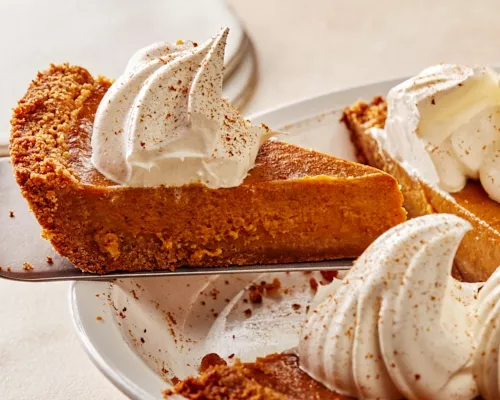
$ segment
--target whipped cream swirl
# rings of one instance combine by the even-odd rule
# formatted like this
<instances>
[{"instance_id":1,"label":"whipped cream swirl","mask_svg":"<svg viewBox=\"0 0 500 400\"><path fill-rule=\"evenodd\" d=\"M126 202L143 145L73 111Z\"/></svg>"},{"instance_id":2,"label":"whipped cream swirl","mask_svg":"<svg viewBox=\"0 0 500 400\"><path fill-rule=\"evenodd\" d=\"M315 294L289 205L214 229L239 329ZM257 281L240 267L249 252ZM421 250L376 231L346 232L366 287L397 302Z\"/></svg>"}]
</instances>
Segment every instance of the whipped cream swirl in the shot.
<instances>
[{"instance_id":1,"label":"whipped cream swirl","mask_svg":"<svg viewBox=\"0 0 500 400\"><path fill-rule=\"evenodd\" d=\"M357 398L410 399L472 399L479 393L473 371L476 298L480 284L466 284L458 282L450 275L455 253L463 236L471 227L469 223L453 215L436 214L411 220L388 231L372 244L358 260L339 286L311 312L302 333L299 348L300 367L332 391ZM499 337L489 331L485 335L497 342Z\"/></svg>"},{"instance_id":2,"label":"whipped cream swirl","mask_svg":"<svg viewBox=\"0 0 500 400\"><path fill-rule=\"evenodd\" d=\"M479 387L481 395L487 400L500 399L500 366L499 362L500 348L500 267L494 273L488 280L480 292L478 301L477 322L476 321L475 335L477 342L477 349L475 355L474 371Z\"/></svg>"},{"instance_id":3,"label":"whipped cream swirl","mask_svg":"<svg viewBox=\"0 0 500 400\"><path fill-rule=\"evenodd\" d=\"M417 170L420 176L432 184L437 184L445 191L453 193L462 190L466 184L468 178L479 179L483 187L493 200L500 202L500 88L498 74L489 68L484 67L443 64L427 68L416 76L391 89L387 97L388 111L384 132L375 132L376 136L383 141L382 145L393 157L404 165Z\"/></svg>"},{"instance_id":4,"label":"whipped cream swirl","mask_svg":"<svg viewBox=\"0 0 500 400\"><path fill-rule=\"evenodd\" d=\"M100 103L95 118L92 139L92 161L96 169L109 179L121 185L138 186L155 186L159 185L176 186L198 182L211 188L232 187L240 185L254 164L260 145L273 134L267 127L251 126L227 100L221 98L222 92L224 52L228 31L225 27L212 39L201 45L191 42L178 42L178 44L156 43L137 52L130 60L123 75L112 85Z\"/></svg>"}]
</instances>

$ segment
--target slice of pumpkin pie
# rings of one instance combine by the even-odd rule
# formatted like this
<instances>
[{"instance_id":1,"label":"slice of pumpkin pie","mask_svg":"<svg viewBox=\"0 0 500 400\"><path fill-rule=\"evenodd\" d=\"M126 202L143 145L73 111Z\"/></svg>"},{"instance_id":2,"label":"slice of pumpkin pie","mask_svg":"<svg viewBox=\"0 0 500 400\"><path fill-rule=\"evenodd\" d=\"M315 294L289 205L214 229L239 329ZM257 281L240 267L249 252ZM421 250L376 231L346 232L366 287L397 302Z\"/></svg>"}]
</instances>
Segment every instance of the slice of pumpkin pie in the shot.
<instances>
[{"instance_id":1,"label":"slice of pumpkin pie","mask_svg":"<svg viewBox=\"0 0 500 400\"><path fill-rule=\"evenodd\" d=\"M114 82L102 77L95 78L84 68L66 65L52 66L35 78L16 108L12 119L11 158L17 182L42 228L44 237L50 241L56 250L84 271L104 273L116 270L132 271L174 268L178 266L216 266L313 261L358 256L380 234L407 218L402 206L403 198L396 181L392 176L373 168L269 139L274 132L265 126L252 126L221 96L224 47L228 31L224 30L204 44L180 41L176 44L157 43L134 54L121 78Z\"/></svg>"}]
</instances>

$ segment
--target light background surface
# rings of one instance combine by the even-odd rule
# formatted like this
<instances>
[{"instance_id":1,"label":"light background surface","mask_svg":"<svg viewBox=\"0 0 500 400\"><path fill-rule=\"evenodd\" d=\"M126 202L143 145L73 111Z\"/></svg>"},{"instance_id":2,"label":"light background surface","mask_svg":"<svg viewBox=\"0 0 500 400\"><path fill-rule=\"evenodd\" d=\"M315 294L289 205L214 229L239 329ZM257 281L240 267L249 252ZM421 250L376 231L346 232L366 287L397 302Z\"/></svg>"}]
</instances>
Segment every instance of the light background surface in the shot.
<instances>
[{"instance_id":1,"label":"light background surface","mask_svg":"<svg viewBox=\"0 0 500 400\"><path fill-rule=\"evenodd\" d=\"M278 104L320 93L413 74L430 65L444 62L500 66L500 2L491 0L480 0L474 3L466 0L425 0L417 1L381 0L376 2L365 0L284 0L256 1L230 0L231 5L244 22L256 45L261 65L261 81L257 94L247 112L252 112Z\"/></svg>"},{"instance_id":2,"label":"light background surface","mask_svg":"<svg viewBox=\"0 0 500 400\"><path fill-rule=\"evenodd\" d=\"M260 67L260 81L255 96L245 112L251 113L283 103L329 91L380 80L411 74L429 65L441 62L476 63L500 66L500 3L496 1L428 0L413 2L394 0L368 1L338 0L229 0L231 5L245 25L256 46ZM89 361L74 334L69 317L68 298L68 283L32 284L13 283L0 280L0 397L5 400L32 399L125 399L123 395L109 383ZM18 79L12 67L9 73L2 69L2 87L8 87L7 82ZM31 43L23 43L21 49L29 57L32 47L41 45L35 35ZM16 31L2 34L1 42L16 40ZM76 0L50 0L63 4L76 3ZM8 10L1 8L0 19L6 18ZM82 27L82 37L88 40L87 27ZM101 21L100 9L95 9L95 19ZM49 33L57 29L48 23L45 28ZM54 62L63 57L54 49ZM131 27L146 22L130 20ZM3 53L2 59L9 61L9 54ZM17 28L24 29L21 18ZM147 7L148 1L140 2Z\"/></svg>"}]
</instances>

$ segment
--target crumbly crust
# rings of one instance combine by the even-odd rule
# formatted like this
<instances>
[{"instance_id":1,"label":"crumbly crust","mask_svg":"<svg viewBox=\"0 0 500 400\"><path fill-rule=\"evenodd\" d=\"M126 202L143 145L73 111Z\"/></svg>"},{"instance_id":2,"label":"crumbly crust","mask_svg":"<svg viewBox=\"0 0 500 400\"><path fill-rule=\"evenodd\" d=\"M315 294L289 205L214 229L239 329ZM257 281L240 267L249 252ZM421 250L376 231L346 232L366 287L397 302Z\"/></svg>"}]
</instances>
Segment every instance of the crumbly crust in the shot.
<instances>
[{"instance_id":1,"label":"crumbly crust","mask_svg":"<svg viewBox=\"0 0 500 400\"><path fill-rule=\"evenodd\" d=\"M168 390L164 392L164 397L167 398L175 394L179 394L188 399L221 400L286 400L287 397L271 388L262 386L252 378L250 370L241 363L237 361L231 369L222 365L218 365L210 368L199 377L191 377L175 385L174 390Z\"/></svg>"},{"instance_id":2,"label":"crumbly crust","mask_svg":"<svg viewBox=\"0 0 500 400\"><path fill-rule=\"evenodd\" d=\"M51 66L48 71L40 72L30 85L26 94L19 102L13 113L11 124L10 154L18 183L23 184L32 177L46 176L48 180L56 176L60 179L71 181L79 178L70 165L70 148L67 141L70 131L78 120L79 114L86 100L100 87L109 85L110 81L105 78L94 79L84 68L65 64Z\"/></svg>"},{"instance_id":3,"label":"crumbly crust","mask_svg":"<svg viewBox=\"0 0 500 400\"><path fill-rule=\"evenodd\" d=\"M383 129L387 115L387 104L381 96L376 96L370 104L360 101L357 102L344 110L343 119L347 124L354 123L362 129L366 131L372 128L378 128ZM358 135L351 134L351 139L355 145L356 155L359 161L365 164L369 164L364 153L362 143Z\"/></svg>"},{"instance_id":4,"label":"crumbly crust","mask_svg":"<svg viewBox=\"0 0 500 400\"><path fill-rule=\"evenodd\" d=\"M191 184L176 188L163 186L151 188L117 186L94 169L90 161L93 120L100 101L111 83L105 78L94 79L84 68L65 65L51 67L37 76L16 108L12 120L11 157L15 175L23 194L42 227L44 237L50 241L56 250L84 271L103 273L118 270L172 269L180 265L210 266L309 261L358 256L373 240L386 230L405 219L401 195L394 178L375 169L276 141L269 141L262 146L253 169L242 185L228 189L210 189L199 184Z\"/></svg>"},{"instance_id":5,"label":"crumbly crust","mask_svg":"<svg viewBox=\"0 0 500 400\"><path fill-rule=\"evenodd\" d=\"M281 354L272 354L262 358L258 358L254 363L242 363L238 361L232 366L218 365L209 368L198 377L190 377L176 384L172 390L167 390L164 394L165 398L175 394L180 394L189 399L218 400L279 400L283 399L292 400L347 400L348 397L339 395L329 390L309 376L299 368L298 359L295 355Z\"/></svg>"},{"instance_id":6,"label":"crumbly crust","mask_svg":"<svg viewBox=\"0 0 500 400\"><path fill-rule=\"evenodd\" d=\"M376 141L370 133L371 128L383 128L387 117L387 105L383 97L375 97L371 103L359 101L345 109L343 119L350 131L352 140L357 150L359 160L393 175L401 185L405 200L404 205L410 218L437 212L455 214L467 220L473 225L474 229L466 235L460 246L455 260L456 264L455 275L467 281L485 281L500 264L500 204L489 198L479 182L470 180L462 191L452 194L448 194L438 190L409 173L385 151L381 149Z\"/></svg>"}]
</instances>

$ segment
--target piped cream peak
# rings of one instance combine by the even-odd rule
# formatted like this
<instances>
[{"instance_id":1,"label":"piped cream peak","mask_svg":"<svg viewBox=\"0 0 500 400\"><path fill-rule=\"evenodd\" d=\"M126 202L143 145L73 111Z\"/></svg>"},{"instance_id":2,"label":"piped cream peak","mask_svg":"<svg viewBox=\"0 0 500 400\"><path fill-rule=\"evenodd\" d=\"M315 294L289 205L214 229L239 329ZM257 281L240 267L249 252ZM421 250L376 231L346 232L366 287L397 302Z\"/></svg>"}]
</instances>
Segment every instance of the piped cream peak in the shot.
<instances>
[{"instance_id":1,"label":"piped cream peak","mask_svg":"<svg viewBox=\"0 0 500 400\"><path fill-rule=\"evenodd\" d=\"M232 187L240 185L254 164L261 144L275 133L264 126L254 126L242 116L227 100L222 98L222 89L225 47L229 29L224 27L215 37L200 45L187 41L178 44L156 43L137 52L130 60L123 75L112 85L102 100L96 114L92 139L92 161L97 170L109 179L121 185L136 186L180 186L191 183L199 183L212 188Z\"/></svg>"}]
</instances>

